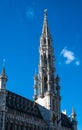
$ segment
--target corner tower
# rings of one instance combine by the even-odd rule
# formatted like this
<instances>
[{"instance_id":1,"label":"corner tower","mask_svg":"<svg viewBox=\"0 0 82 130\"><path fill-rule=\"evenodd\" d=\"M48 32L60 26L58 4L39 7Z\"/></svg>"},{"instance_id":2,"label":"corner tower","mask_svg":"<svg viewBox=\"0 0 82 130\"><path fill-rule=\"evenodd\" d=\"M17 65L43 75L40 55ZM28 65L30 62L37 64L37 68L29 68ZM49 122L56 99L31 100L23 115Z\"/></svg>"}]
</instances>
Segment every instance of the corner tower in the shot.
<instances>
[{"instance_id":1,"label":"corner tower","mask_svg":"<svg viewBox=\"0 0 82 130\"><path fill-rule=\"evenodd\" d=\"M5 68L3 66L2 70L2 73L0 75L0 91L5 91L6 89L6 83L8 79L5 73Z\"/></svg>"},{"instance_id":2,"label":"corner tower","mask_svg":"<svg viewBox=\"0 0 82 130\"><path fill-rule=\"evenodd\" d=\"M40 39L40 46L39 51L40 55L39 62L38 74L34 76L34 101L41 105L42 106L46 109L55 113L58 115L59 115L60 111L60 98L61 100L60 94L59 77L58 75L56 76L55 62L54 51L52 44L52 39L49 29L48 24L47 11L45 8L44 13L44 19L43 23L42 32ZM51 113L51 119L52 117L53 113L52 115Z\"/></svg>"},{"instance_id":3,"label":"corner tower","mask_svg":"<svg viewBox=\"0 0 82 130\"><path fill-rule=\"evenodd\" d=\"M3 66L2 71L0 75L0 130L5 130L5 126L6 114L6 83L8 79L8 77L7 77L5 72L5 68Z\"/></svg>"}]
</instances>

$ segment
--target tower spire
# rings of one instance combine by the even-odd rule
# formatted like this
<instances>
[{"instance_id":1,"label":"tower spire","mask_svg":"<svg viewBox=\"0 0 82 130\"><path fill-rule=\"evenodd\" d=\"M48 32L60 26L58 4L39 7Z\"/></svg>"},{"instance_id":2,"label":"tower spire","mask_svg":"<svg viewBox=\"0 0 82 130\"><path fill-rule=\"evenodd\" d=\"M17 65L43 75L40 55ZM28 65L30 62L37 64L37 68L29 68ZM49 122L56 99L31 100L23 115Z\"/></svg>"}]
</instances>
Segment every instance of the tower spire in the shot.
<instances>
[{"instance_id":1,"label":"tower spire","mask_svg":"<svg viewBox=\"0 0 82 130\"><path fill-rule=\"evenodd\" d=\"M52 44L52 39L49 31L47 15L47 9L45 9L44 12L44 18L43 22L42 33L40 38L40 42L39 55L40 53L39 60L40 58L39 63L38 68L39 66L38 74L39 75L34 78L34 98L35 102L39 104L48 110L49 110L49 116L44 118L50 122L52 122L53 114L57 112L58 118L61 118L60 111L60 88L59 83L59 79L58 75L56 79L56 74L55 69L56 71L54 64L55 60L54 55L54 50ZM44 109L42 112L42 115L45 111Z\"/></svg>"},{"instance_id":2,"label":"tower spire","mask_svg":"<svg viewBox=\"0 0 82 130\"><path fill-rule=\"evenodd\" d=\"M48 24L47 13L47 9L45 9L44 12L44 19L43 23L42 34L47 35L49 35L49 29Z\"/></svg>"},{"instance_id":3,"label":"tower spire","mask_svg":"<svg viewBox=\"0 0 82 130\"><path fill-rule=\"evenodd\" d=\"M57 79L57 83L59 83L59 77L56 78L54 62L55 62L54 57L54 50L52 44L52 40L49 30L48 24L47 13L47 9L45 9L44 12L44 16L43 25L42 32L40 40L40 47L39 52L40 54L39 69L37 78L34 78L34 95L35 95L34 97L38 96L36 97L38 98L33 98L37 101L36 102L40 101L37 99L41 98L41 100L43 99L45 103L44 103L43 107L44 106L48 109L50 110L51 109L55 109L54 106L55 108L55 99L54 99L56 92L56 84L55 80ZM57 86L58 95L56 96L60 96L59 89L61 89ZM46 104L48 105L45 106L45 104ZM48 100L45 99L48 98ZM53 102L54 102L54 103L50 103ZM39 80L36 80L37 79ZM39 93L36 93L37 92ZM51 101L52 100L54 101Z\"/></svg>"}]
</instances>

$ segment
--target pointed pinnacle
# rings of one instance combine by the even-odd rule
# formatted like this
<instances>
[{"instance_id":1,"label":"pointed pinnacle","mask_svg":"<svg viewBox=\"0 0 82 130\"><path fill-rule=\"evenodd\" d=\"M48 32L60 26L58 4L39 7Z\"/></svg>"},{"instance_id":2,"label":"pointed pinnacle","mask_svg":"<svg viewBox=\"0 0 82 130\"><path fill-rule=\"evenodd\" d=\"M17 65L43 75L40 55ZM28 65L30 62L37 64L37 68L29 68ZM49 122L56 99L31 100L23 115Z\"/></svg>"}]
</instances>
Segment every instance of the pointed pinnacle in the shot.
<instances>
[{"instance_id":1,"label":"pointed pinnacle","mask_svg":"<svg viewBox=\"0 0 82 130\"><path fill-rule=\"evenodd\" d=\"M2 76L5 76L5 68L3 66L2 70L2 74L1 72Z\"/></svg>"},{"instance_id":2,"label":"pointed pinnacle","mask_svg":"<svg viewBox=\"0 0 82 130\"><path fill-rule=\"evenodd\" d=\"M47 9L44 9L44 17L47 17Z\"/></svg>"},{"instance_id":3,"label":"pointed pinnacle","mask_svg":"<svg viewBox=\"0 0 82 130\"><path fill-rule=\"evenodd\" d=\"M47 13L47 9L45 9L44 12L44 19L43 23L42 34L46 35L50 35L48 25Z\"/></svg>"}]
</instances>

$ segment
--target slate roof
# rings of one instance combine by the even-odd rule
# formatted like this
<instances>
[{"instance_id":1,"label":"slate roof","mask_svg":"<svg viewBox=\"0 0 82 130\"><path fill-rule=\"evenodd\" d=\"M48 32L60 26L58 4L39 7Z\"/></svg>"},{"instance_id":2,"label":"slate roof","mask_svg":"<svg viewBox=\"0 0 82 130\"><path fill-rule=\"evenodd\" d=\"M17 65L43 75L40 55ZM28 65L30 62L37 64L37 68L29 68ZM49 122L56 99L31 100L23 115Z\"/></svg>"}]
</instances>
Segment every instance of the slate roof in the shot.
<instances>
[{"instance_id":1,"label":"slate roof","mask_svg":"<svg viewBox=\"0 0 82 130\"><path fill-rule=\"evenodd\" d=\"M42 120L43 120L43 119L40 112L36 103L19 95L9 91L7 91L6 104L6 106L10 109L16 110L17 111L22 112L29 115L36 117Z\"/></svg>"},{"instance_id":2,"label":"slate roof","mask_svg":"<svg viewBox=\"0 0 82 130\"><path fill-rule=\"evenodd\" d=\"M61 113L61 124L64 128L65 127L69 128L73 130L72 124L70 120L65 114Z\"/></svg>"},{"instance_id":3,"label":"slate roof","mask_svg":"<svg viewBox=\"0 0 82 130\"><path fill-rule=\"evenodd\" d=\"M7 91L6 104L6 106L10 109L18 111L26 114L30 116L37 117L39 119L40 119L44 121L43 117L42 116L38 107L37 103L34 102L28 99L21 96L10 91ZM61 120L60 118L62 127L64 127L69 128L73 130L71 122L67 116L65 114L61 113Z\"/></svg>"}]
</instances>

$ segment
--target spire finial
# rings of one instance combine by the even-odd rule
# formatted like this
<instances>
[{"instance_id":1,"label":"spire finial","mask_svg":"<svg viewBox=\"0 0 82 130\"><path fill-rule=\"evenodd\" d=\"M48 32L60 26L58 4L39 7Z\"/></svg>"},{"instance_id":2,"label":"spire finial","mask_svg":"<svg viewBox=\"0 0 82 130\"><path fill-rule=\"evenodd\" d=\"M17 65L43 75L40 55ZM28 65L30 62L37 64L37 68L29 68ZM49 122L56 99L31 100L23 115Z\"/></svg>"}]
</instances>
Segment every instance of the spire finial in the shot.
<instances>
[{"instance_id":1,"label":"spire finial","mask_svg":"<svg viewBox=\"0 0 82 130\"><path fill-rule=\"evenodd\" d=\"M47 21L47 9L44 9L44 20Z\"/></svg>"},{"instance_id":2,"label":"spire finial","mask_svg":"<svg viewBox=\"0 0 82 130\"><path fill-rule=\"evenodd\" d=\"M3 67L5 67L6 59L4 57L3 62Z\"/></svg>"},{"instance_id":3,"label":"spire finial","mask_svg":"<svg viewBox=\"0 0 82 130\"><path fill-rule=\"evenodd\" d=\"M74 111L74 107L72 107L72 113L76 112Z\"/></svg>"},{"instance_id":4,"label":"spire finial","mask_svg":"<svg viewBox=\"0 0 82 130\"><path fill-rule=\"evenodd\" d=\"M50 35L48 25L47 13L47 9L44 9L44 19L43 23L42 34L44 34L44 36L49 36Z\"/></svg>"},{"instance_id":5,"label":"spire finial","mask_svg":"<svg viewBox=\"0 0 82 130\"><path fill-rule=\"evenodd\" d=\"M76 120L74 119L76 119L76 114L73 106L72 108L72 119Z\"/></svg>"},{"instance_id":6,"label":"spire finial","mask_svg":"<svg viewBox=\"0 0 82 130\"><path fill-rule=\"evenodd\" d=\"M47 9L44 9L44 16L47 16Z\"/></svg>"},{"instance_id":7,"label":"spire finial","mask_svg":"<svg viewBox=\"0 0 82 130\"><path fill-rule=\"evenodd\" d=\"M4 57L2 67L2 74L4 77L5 73L5 63L6 61Z\"/></svg>"}]
</instances>

